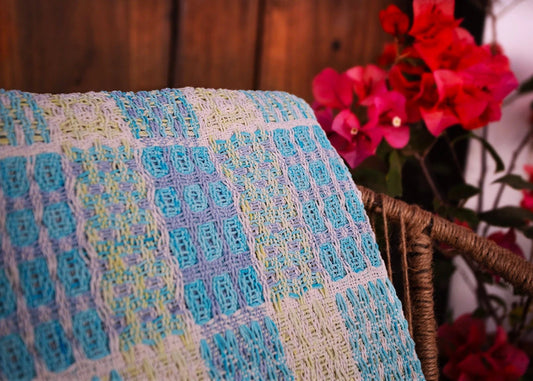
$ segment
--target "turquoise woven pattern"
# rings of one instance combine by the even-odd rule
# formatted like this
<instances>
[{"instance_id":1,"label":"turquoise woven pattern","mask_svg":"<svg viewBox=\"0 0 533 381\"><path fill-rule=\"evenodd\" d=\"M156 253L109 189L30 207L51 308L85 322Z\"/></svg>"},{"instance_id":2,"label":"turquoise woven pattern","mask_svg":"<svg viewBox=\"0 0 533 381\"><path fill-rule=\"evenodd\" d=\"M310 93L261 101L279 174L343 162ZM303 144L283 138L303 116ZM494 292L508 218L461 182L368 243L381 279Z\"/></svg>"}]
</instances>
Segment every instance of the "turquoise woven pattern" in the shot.
<instances>
[{"instance_id":1,"label":"turquoise woven pattern","mask_svg":"<svg viewBox=\"0 0 533 381\"><path fill-rule=\"evenodd\" d=\"M424 379L400 304L388 278L358 192L348 171L318 125L308 104L283 92L237 91L186 88L134 93L113 92L47 95L0 90L0 376L9 380L54 379L110 380L181 379L364 379Z\"/></svg>"}]
</instances>

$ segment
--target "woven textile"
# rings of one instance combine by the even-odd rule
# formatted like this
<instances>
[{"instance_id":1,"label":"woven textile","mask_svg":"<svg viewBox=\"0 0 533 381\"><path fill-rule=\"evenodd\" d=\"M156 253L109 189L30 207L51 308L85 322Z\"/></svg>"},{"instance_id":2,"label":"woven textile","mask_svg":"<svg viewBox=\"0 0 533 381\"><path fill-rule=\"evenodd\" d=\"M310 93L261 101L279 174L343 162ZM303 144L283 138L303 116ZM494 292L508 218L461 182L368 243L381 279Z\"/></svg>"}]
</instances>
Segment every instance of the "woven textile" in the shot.
<instances>
[{"instance_id":1,"label":"woven textile","mask_svg":"<svg viewBox=\"0 0 533 381\"><path fill-rule=\"evenodd\" d=\"M58 95L38 95L15 91L0 91L0 375L7 379L125 380L130 379L424 379L399 302L386 274L375 239L351 176L316 121L307 103L282 92L251 92L186 88L134 93L110 92Z\"/></svg>"}]
</instances>

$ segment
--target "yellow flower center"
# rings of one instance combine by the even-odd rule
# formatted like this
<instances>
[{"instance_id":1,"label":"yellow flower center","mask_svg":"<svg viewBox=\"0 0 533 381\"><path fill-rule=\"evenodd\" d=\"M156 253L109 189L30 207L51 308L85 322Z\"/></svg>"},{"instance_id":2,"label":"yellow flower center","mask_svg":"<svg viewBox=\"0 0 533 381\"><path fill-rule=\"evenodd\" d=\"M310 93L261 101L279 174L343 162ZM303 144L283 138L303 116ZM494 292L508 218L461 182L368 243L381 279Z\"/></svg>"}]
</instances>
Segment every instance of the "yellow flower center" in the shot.
<instances>
[{"instance_id":1,"label":"yellow flower center","mask_svg":"<svg viewBox=\"0 0 533 381\"><path fill-rule=\"evenodd\" d=\"M355 136L355 134L356 136L358 132L358 128L352 128L350 132L351 134Z\"/></svg>"},{"instance_id":2,"label":"yellow flower center","mask_svg":"<svg viewBox=\"0 0 533 381\"><path fill-rule=\"evenodd\" d=\"M402 121L400 117L399 116L395 116L392 120L392 123L393 127L397 127L396 128L401 126L402 125Z\"/></svg>"}]
</instances>

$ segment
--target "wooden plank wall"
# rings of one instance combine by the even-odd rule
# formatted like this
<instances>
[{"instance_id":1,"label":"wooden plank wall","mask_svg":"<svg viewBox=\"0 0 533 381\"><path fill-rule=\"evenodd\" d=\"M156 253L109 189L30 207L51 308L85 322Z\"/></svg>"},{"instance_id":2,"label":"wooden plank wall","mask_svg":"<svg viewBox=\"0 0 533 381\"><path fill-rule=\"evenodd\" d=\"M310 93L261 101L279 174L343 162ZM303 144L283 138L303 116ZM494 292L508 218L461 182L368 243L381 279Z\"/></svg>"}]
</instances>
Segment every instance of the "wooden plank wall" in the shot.
<instances>
[{"instance_id":1,"label":"wooden plank wall","mask_svg":"<svg viewBox=\"0 0 533 381\"><path fill-rule=\"evenodd\" d=\"M63 92L101 90L144 90L167 87L194 86L251 89L273 89L289 91L311 101L310 83L314 75L327 65L342 70L357 64L369 63L378 56L387 37L380 29L377 13L392 0L115 0L0 0L0 87L20 89L35 92Z\"/></svg>"}]
</instances>

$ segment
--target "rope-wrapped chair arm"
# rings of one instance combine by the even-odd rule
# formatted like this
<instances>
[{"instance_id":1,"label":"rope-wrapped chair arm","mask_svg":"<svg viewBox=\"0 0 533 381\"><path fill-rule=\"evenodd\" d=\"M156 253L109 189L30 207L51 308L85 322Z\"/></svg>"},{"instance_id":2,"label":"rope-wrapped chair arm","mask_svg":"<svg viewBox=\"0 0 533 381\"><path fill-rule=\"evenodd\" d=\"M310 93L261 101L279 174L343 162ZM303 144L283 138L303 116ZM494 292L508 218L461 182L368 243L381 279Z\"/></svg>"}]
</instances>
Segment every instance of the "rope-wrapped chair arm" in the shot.
<instances>
[{"instance_id":1,"label":"rope-wrapped chair arm","mask_svg":"<svg viewBox=\"0 0 533 381\"><path fill-rule=\"evenodd\" d=\"M499 275L521 292L533 295L533 264L527 261L508 250L462 226L458 225L432 213L426 211L415 205L411 205L383 194L378 194L366 188L359 186L364 204L367 210L380 213L382 209L386 210L388 218L398 221L401 218L421 232L427 229L431 239L448 245L460 250L461 254L479 264L487 270Z\"/></svg>"},{"instance_id":2,"label":"rope-wrapped chair arm","mask_svg":"<svg viewBox=\"0 0 533 381\"><path fill-rule=\"evenodd\" d=\"M387 225L389 220L400 226L400 251L402 256L405 314L410 327L425 377L429 380L437 380L439 375L438 365L437 326L434 309L433 284L433 242L437 241L453 247L469 260L474 261L488 271L500 276L521 292L533 295L533 264L468 229L422 209L415 205L411 205L383 194L376 193L359 185L365 207L370 216L377 215L382 217L385 236L385 249L387 268L391 278L389 231Z\"/></svg>"}]
</instances>

